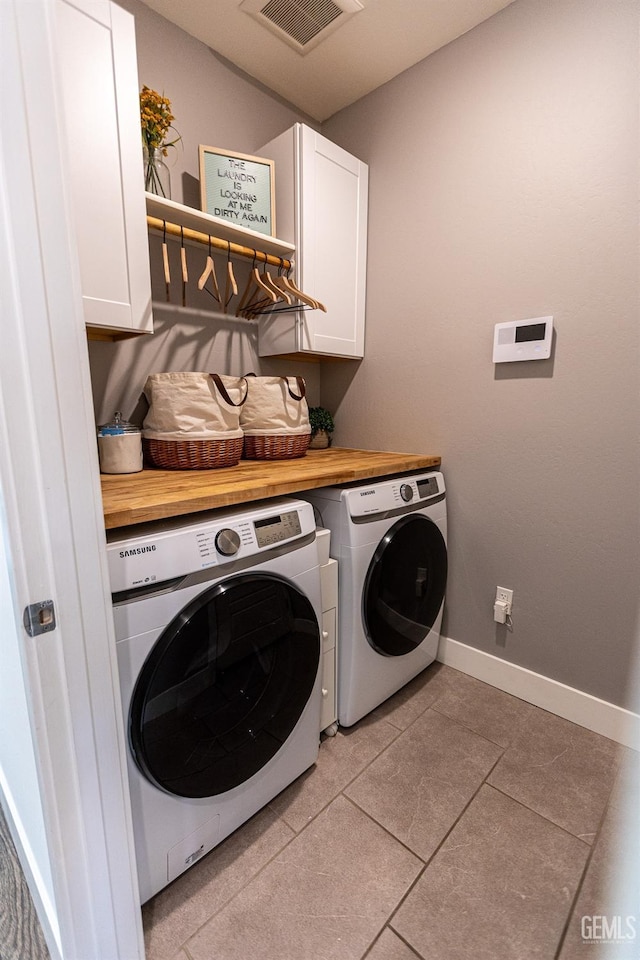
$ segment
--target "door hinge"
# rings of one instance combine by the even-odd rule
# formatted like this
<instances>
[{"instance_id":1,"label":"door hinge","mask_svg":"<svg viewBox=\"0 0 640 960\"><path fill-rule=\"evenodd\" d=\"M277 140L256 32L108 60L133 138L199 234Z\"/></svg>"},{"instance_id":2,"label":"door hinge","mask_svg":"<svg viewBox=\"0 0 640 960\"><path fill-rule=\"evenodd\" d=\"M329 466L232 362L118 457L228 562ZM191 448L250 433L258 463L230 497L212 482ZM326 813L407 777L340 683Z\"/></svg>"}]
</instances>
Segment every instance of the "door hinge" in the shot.
<instances>
[{"instance_id":1,"label":"door hinge","mask_svg":"<svg viewBox=\"0 0 640 960\"><path fill-rule=\"evenodd\" d=\"M29 636L34 637L52 631L56 628L55 610L53 600L48 600L35 603L25 607L23 617L24 626Z\"/></svg>"}]
</instances>

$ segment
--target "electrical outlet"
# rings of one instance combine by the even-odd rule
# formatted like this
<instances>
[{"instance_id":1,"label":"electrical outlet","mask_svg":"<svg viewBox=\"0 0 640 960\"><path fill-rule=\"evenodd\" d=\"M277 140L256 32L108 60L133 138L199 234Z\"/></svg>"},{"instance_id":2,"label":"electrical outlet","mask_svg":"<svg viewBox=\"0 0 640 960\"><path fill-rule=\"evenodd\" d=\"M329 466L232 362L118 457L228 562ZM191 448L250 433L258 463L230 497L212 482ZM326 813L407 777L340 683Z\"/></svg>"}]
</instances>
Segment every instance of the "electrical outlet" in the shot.
<instances>
[{"instance_id":1,"label":"electrical outlet","mask_svg":"<svg viewBox=\"0 0 640 960\"><path fill-rule=\"evenodd\" d=\"M506 613L511 615L514 591L511 589L505 588L498 586L496 590L496 601L504 601L507 605Z\"/></svg>"}]
</instances>

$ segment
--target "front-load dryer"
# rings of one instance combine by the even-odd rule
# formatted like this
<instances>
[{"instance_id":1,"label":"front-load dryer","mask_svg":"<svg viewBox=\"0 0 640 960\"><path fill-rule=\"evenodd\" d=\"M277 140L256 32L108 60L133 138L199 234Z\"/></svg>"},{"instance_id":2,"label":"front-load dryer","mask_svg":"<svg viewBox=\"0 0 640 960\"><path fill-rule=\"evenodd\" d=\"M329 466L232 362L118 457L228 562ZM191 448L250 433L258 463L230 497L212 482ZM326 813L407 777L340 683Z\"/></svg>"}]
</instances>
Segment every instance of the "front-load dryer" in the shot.
<instances>
[{"instance_id":1,"label":"front-load dryer","mask_svg":"<svg viewBox=\"0 0 640 960\"><path fill-rule=\"evenodd\" d=\"M436 658L447 577L447 520L444 477L440 472L434 472L309 491L302 495L315 506L320 523L331 530L331 554L338 562L339 582L338 719L341 725L351 726L402 687Z\"/></svg>"},{"instance_id":2,"label":"front-load dryer","mask_svg":"<svg viewBox=\"0 0 640 960\"><path fill-rule=\"evenodd\" d=\"M303 500L277 499L241 508L200 514L195 518L144 524L108 534L108 554L123 710L129 743L129 779L141 903L146 901L219 843L313 764L318 754L321 699L321 615L320 580L313 508Z\"/></svg>"}]
</instances>

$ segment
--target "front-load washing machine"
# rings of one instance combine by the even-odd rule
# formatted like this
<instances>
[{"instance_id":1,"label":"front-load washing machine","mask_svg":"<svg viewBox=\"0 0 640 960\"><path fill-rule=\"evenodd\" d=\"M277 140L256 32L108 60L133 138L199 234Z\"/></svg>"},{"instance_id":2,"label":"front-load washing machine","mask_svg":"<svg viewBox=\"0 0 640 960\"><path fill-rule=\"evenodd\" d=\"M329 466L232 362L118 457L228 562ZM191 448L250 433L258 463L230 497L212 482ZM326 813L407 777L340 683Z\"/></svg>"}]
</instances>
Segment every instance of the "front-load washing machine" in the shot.
<instances>
[{"instance_id":1,"label":"front-load washing machine","mask_svg":"<svg viewBox=\"0 0 640 960\"><path fill-rule=\"evenodd\" d=\"M338 562L339 583L338 718L341 725L350 726L392 695L436 658L447 576L447 520L444 477L439 471L309 491L302 495L315 506L320 524L331 529L331 554Z\"/></svg>"},{"instance_id":2,"label":"front-load washing machine","mask_svg":"<svg viewBox=\"0 0 640 960\"><path fill-rule=\"evenodd\" d=\"M129 742L129 780L141 902L146 901L220 842L314 763L319 749L321 625L320 577L313 510L308 502L280 498L247 507L199 514L196 518L150 523L108 534L108 551L122 701Z\"/></svg>"}]
</instances>

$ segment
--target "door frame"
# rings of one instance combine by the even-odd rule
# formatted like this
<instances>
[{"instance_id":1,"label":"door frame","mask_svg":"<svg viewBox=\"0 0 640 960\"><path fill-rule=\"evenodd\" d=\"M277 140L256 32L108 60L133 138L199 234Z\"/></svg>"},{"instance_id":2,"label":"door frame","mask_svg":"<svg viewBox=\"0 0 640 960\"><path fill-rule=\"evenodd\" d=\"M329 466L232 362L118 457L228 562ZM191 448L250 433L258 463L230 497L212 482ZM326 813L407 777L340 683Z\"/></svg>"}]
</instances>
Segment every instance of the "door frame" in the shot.
<instances>
[{"instance_id":1,"label":"door frame","mask_svg":"<svg viewBox=\"0 0 640 960\"><path fill-rule=\"evenodd\" d=\"M87 346L83 315L76 242L72 224L60 89L57 73L54 0L2 0L0 7L0 86L3 96L2 136L0 140L0 267L2 298L0 317L0 512L10 574L12 608L1 613L13 620L22 669L53 891L38 887L38 863L29 863L29 845L10 784L2 784L8 813L52 956L72 960L143 960L144 952L126 767L126 748L120 704ZM21 619L26 605L52 598L57 623L53 631L29 638Z\"/></svg>"}]
</instances>

